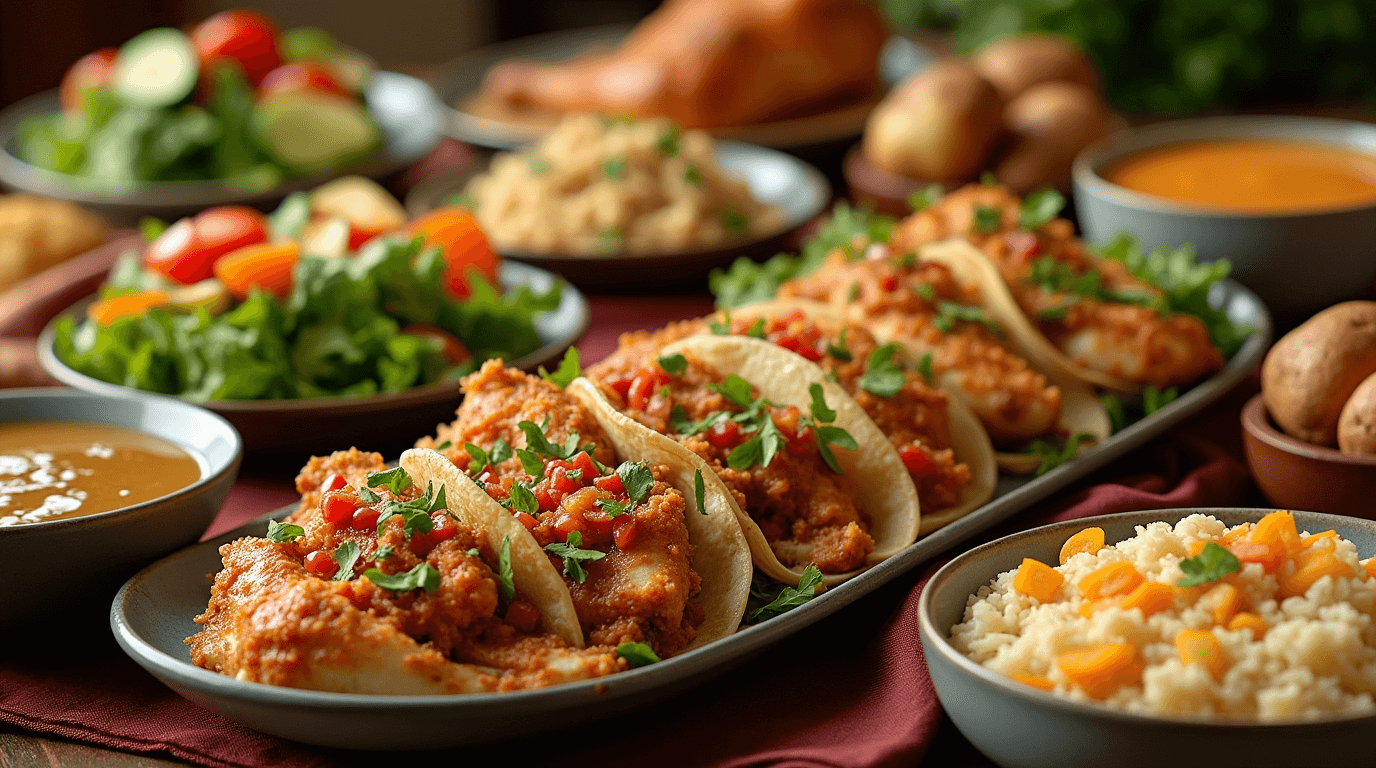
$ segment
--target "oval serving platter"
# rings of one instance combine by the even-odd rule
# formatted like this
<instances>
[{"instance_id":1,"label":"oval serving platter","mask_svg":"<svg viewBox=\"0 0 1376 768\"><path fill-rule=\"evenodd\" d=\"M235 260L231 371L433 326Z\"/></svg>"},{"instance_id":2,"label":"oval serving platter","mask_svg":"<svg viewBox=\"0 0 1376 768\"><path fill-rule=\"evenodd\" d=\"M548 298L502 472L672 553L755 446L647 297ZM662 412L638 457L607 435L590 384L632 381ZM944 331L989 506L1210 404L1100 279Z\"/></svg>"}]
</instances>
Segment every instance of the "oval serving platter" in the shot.
<instances>
[{"instance_id":1,"label":"oval serving platter","mask_svg":"<svg viewBox=\"0 0 1376 768\"><path fill-rule=\"evenodd\" d=\"M58 91L47 91L21 101L0 111L0 186L44 196L70 200L92 208L116 224L135 224L141 216L156 216L170 221L217 205L242 204L265 209L292 192L311 189L332 177L353 173L379 179L397 172L426 156L443 137L444 109L429 86L420 79L394 72L377 71L367 89L366 98L370 111L385 135L383 151L369 161L331 174L288 180L267 190L239 189L218 180L151 182L127 189L112 189L80 183L79 179L48 171L26 162L17 154L16 137L20 126L27 117L58 112Z\"/></svg>"},{"instance_id":2,"label":"oval serving platter","mask_svg":"<svg viewBox=\"0 0 1376 768\"><path fill-rule=\"evenodd\" d=\"M400 392L360 397L337 397L278 400L184 400L213 411L228 420L241 434L247 456L328 452L357 442L380 446L376 434L416 435L431 431L436 424L450 419L461 398L459 381L440 381ZM512 361L511 366L534 372L539 366L553 367L566 350L580 339L590 324L590 308L584 295L565 281L559 308L536 316L533 324L543 344L532 353ZM87 392L116 396L128 395L130 388L92 378L65 365L54 352L55 326L58 318L70 315L83 316L92 296L63 311L45 326L37 342L38 358L45 371L64 384ZM526 285L545 292L559 280L558 276L529 265L508 261L502 264L498 279L506 290ZM130 238L130 248L143 241Z\"/></svg>"},{"instance_id":3,"label":"oval serving platter","mask_svg":"<svg viewBox=\"0 0 1376 768\"><path fill-rule=\"evenodd\" d=\"M315 745L359 749L427 749L475 744L537 733L601 719L669 697L715 677L940 554L1024 510L1179 425L1243 381L1263 358L1272 333L1270 316L1254 294L1229 279L1217 287L1214 304L1226 310L1233 322L1253 327L1253 333L1224 368L1154 414L1114 436L1085 455L1036 478L1002 476L995 498L974 512L922 538L893 557L787 613L662 662L599 679L533 691L459 696L375 696L314 692L239 681L192 665L184 639L199 630L192 618L204 610L210 593L208 575L221 569L218 546L242 535L263 535L267 519L283 517L295 508L289 506L226 534L167 557L136 575L119 591L111 608L111 626L120 645L134 660L175 691L199 705L263 732Z\"/></svg>"},{"instance_id":4,"label":"oval serving platter","mask_svg":"<svg viewBox=\"0 0 1376 768\"><path fill-rule=\"evenodd\" d=\"M764 147L728 141L716 141L717 159L724 170L746 181L755 200L781 209L784 221L780 228L767 236L717 248L636 255L620 253L588 255L565 255L502 251L503 256L560 274L571 282L587 290L629 290L694 284L703 281L713 267L725 266L739 256L769 256L786 248L788 238L823 212L831 199L831 184L817 168L796 157ZM415 186L405 200L407 212L413 217L447 204L466 187L469 180L486 168L474 165L462 171L430 177Z\"/></svg>"}]
</instances>

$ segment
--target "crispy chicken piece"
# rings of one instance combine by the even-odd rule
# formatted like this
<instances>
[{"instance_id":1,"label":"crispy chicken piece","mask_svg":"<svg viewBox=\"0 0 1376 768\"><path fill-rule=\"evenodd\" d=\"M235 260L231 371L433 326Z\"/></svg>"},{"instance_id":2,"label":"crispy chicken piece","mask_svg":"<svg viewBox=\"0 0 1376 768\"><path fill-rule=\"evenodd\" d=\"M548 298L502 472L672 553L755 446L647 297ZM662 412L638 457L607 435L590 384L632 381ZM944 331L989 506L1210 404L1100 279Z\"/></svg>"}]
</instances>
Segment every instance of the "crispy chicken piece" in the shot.
<instances>
[{"instance_id":1,"label":"crispy chicken piece","mask_svg":"<svg viewBox=\"0 0 1376 768\"><path fill-rule=\"evenodd\" d=\"M533 108L552 112L591 111L639 116L664 115L689 128L744 126L797 115L867 95L876 86L878 53L887 36L886 25L872 4L863 0L670 0L640 24L616 50L560 63L506 62L491 70L483 87L484 96L512 109Z\"/></svg>"}]
</instances>

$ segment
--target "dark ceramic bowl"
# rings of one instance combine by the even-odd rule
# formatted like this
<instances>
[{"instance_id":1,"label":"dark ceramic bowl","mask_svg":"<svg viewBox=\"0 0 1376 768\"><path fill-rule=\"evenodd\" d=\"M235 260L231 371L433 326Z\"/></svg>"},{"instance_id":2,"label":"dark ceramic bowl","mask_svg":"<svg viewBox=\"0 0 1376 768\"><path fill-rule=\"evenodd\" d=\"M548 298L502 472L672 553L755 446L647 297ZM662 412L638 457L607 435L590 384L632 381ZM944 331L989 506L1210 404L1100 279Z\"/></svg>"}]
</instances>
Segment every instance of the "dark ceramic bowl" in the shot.
<instances>
[{"instance_id":1,"label":"dark ceramic bowl","mask_svg":"<svg viewBox=\"0 0 1376 768\"><path fill-rule=\"evenodd\" d=\"M1121 131L1080 153L1073 166L1074 200L1080 223L1090 243L1107 241L1120 231L1133 232L1147 247L1193 245L1201 259L1227 259L1232 265L1232 276L1257 293L1277 317L1300 319L1337 302L1359 296L1376 278L1376 203L1342 209L1289 213L1220 211L1133 191L1109 182L1102 174L1121 159L1146 150L1193 141L1240 138L1293 140L1376 154L1376 125L1354 121L1305 117L1234 116L1165 122Z\"/></svg>"},{"instance_id":2,"label":"dark ceramic bowl","mask_svg":"<svg viewBox=\"0 0 1376 768\"><path fill-rule=\"evenodd\" d=\"M1303 442L1284 433L1271 422L1261 393L1250 399L1241 413L1244 446L1251 473L1268 500L1282 508L1301 508L1370 519L1376 518L1376 457L1344 454L1334 449Z\"/></svg>"},{"instance_id":3,"label":"dark ceramic bowl","mask_svg":"<svg viewBox=\"0 0 1376 768\"><path fill-rule=\"evenodd\" d=\"M962 733L989 758L1005 768L1156 768L1163 766L1222 768L1298 768L1305 766L1340 768L1372 765L1372 744L1376 737L1376 714L1278 723L1217 722L1130 714L1056 697L984 668L957 651L949 642L949 629L961 620L969 597L1000 573L1016 568L1025 556L1054 563L1066 538L1090 524L1104 528L1106 542L1115 543L1135 535L1134 527L1156 521L1174 522L1197 512L1211 515L1230 525L1256 520L1272 510L1248 509L1172 509L1118 514L1063 522L1014 534L979 547L952 560L932 577L919 600L919 627L925 659L941 703ZM1363 558L1376 554L1376 522L1310 512L1294 512L1300 530L1319 531L1332 529L1354 542Z\"/></svg>"},{"instance_id":4,"label":"dark ceramic bowl","mask_svg":"<svg viewBox=\"0 0 1376 768\"><path fill-rule=\"evenodd\" d=\"M107 602L121 581L152 560L198 540L219 511L237 475L242 453L240 437L228 421L206 410L173 398L139 394L111 397L63 389L0 390L0 423L23 421L82 421L116 425L140 430L176 444L196 458L201 467L201 480L185 488L140 504L93 515L0 528L0 582L8 585L0 602L0 625L47 615L44 621L66 614L73 605Z\"/></svg>"},{"instance_id":5,"label":"dark ceramic bowl","mask_svg":"<svg viewBox=\"0 0 1376 768\"><path fill-rule=\"evenodd\" d=\"M311 453L327 453L354 445L378 450L409 445L419 436L433 432L437 424L451 420L461 398L459 381L442 381L404 391L361 397L334 397L281 400L186 400L223 416L242 434L245 452L250 456L295 456ZM542 366L553 368L566 350L580 339L590 323L590 311L584 295L565 283L560 307L535 317L535 325L542 346L509 364L531 372ZM95 379L66 366L53 351L57 317L44 328L38 340L38 358L44 369L61 383L86 391L115 397L137 391L127 387ZM528 285L541 292L549 289L559 278L539 269L514 262L504 262L498 277L504 288ZM84 317L89 298L60 314Z\"/></svg>"}]
</instances>

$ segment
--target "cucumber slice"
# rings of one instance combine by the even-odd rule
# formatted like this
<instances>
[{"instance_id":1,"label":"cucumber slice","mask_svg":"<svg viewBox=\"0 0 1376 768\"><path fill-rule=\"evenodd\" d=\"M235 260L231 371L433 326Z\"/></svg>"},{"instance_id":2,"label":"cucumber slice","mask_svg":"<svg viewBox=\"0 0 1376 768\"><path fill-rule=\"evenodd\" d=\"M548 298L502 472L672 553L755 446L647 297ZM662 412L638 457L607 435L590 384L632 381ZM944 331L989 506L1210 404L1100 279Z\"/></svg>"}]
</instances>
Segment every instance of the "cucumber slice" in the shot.
<instances>
[{"instance_id":1,"label":"cucumber slice","mask_svg":"<svg viewBox=\"0 0 1376 768\"><path fill-rule=\"evenodd\" d=\"M156 28L141 33L124 44L116 57L113 85L116 92L129 103L139 106L154 108L174 105L188 98L196 88L199 69L198 58L189 39L179 30L168 28Z\"/></svg>"},{"instance_id":2,"label":"cucumber slice","mask_svg":"<svg viewBox=\"0 0 1376 768\"><path fill-rule=\"evenodd\" d=\"M299 91L275 95L259 102L254 111L254 125L262 142L282 165L298 174L307 175L335 170L373 154L379 147L382 137L381 131L362 105L354 100L312 91Z\"/></svg>"}]
</instances>

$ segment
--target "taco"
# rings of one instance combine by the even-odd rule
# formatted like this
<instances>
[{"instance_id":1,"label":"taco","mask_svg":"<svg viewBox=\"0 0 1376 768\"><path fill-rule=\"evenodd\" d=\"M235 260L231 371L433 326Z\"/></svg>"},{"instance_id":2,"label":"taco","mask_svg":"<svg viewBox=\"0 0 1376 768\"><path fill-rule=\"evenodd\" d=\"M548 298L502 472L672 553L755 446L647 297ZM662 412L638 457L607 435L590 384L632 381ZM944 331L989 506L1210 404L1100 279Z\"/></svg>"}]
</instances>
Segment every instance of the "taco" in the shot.
<instances>
[{"instance_id":1,"label":"taco","mask_svg":"<svg viewBox=\"0 0 1376 768\"><path fill-rule=\"evenodd\" d=\"M966 278L978 282L986 311L1009 331L1010 340L1030 359L1046 371L1119 392L1138 393L1146 384L1161 388L1190 384L1222 367L1223 358L1202 318L1172 310L1164 290L1134 275L1125 262L1097 255L1074 237L1071 223L1055 216L1063 200L1049 191L1029 198L1026 204L1004 186L978 184L959 189L901 222L889 242L894 254L921 250L922 259L939 258L952 267L968 260ZM1176 281L1203 280L1195 289L1204 293L1223 273L1206 266L1201 276L1191 258L1188 274L1172 274Z\"/></svg>"},{"instance_id":2,"label":"taco","mask_svg":"<svg viewBox=\"0 0 1376 768\"><path fill-rule=\"evenodd\" d=\"M401 465L464 501L460 506L483 518L501 518L490 528L510 538L513 555L540 560L560 574L580 636L593 645L647 644L661 659L735 632L743 616L752 574L749 549L724 486L699 473L682 455L639 439L640 431L551 382L490 361L463 382L465 398L452 425L441 425L435 438L422 438L417 447L438 450L405 453Z\"/></svg>"},{"instance_id":3,"label":"taco","mask_svg":"<svg viewBox=\"0 0 1376 768\"><path fill-rule=\"evenodd\" d=\"M570 388L601 400L658 435L646 439L665 444L675 442L692 454L695 466L710 469L729 489L756 566L770 578L796 585L808 565L816 566L828 584L835 584L900 551L915 541L921 517L917 491L895 448L855 401L812 362L771 343L738 336L695 335L680 339L659 350L649 346L623 350L586 371L588 378L574 382Z\"/></svg>"},{"instance_id":4,"label":"taco","mask_svg":"<svg viewBox=\"0 0 1376 768\"><path fill-rule=\"evenodd\" d=\"M996 448L997 465L1012 472L1031 472L1043 461L1027 447L1075 440L1081 450L1108 437L1112 429L1106 412L1094 392L1079 379L1052 377L1034 367L1010 344L1009 334L983 306L979 284L960 280L948 264L933 260L919 260L915 254L890 255L891 249L882 245L870 248L871 258L853 260L840 250L828 254L818 271L782 284L778 294L786 300L809 300L823 303L834 312L866 328L881 342L902 344L911 360L922 361L934 384L963 400L984 426Z\"/></svg>"},{"instance_id":5,"label":"taco","mask_svg":"<svg viewBox=\"0 0 1376 768\"><path fill-rule=\"evenodd\" d=\"M532 557L496 534L505 516L472 508L413 469L387 469L380 454L352 450L312 459L296 480L304 500L284 523L269 523L266 537L244 537L220 547L224 568L216 575L206 612L195 619L204 628L186 641L194 664L245 681L331 692L399 695L454 694L530 689L607 675L628 668L615 647L586 648L561 578L541 552Z\"/></svg>"}]
</instances>

